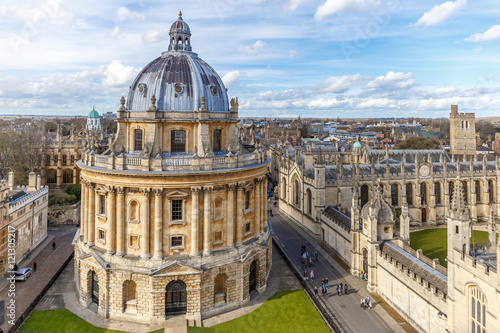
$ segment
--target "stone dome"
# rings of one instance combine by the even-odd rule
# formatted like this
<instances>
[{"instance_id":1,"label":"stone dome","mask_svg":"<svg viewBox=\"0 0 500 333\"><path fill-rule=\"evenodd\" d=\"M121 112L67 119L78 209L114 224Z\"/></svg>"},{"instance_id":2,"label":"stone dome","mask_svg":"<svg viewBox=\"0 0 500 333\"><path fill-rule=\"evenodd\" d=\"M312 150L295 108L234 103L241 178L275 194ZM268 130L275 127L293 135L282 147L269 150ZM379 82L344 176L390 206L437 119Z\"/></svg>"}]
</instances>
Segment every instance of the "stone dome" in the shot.
<instances>
[{"instance_id":1,"label":"stone dome","mask_svg":"<svg viewBox=\"0 0 500 333\"><path fill-rule=\"evenodd\" d=\"M173 111L190 112L197 111L202 107L200 98L205 97L205 108L211 112L229 112L229 104L226 89L221 79L214 69L201 59L191 49L190 40L191 34L189 26L184 22L180 12L178 20L173 23L170 29L170 44L167 51L143 68L131 85L126 106L129 111L147 111L151 105L151 96L155 96L157 102L156 106L158 111Z\"/></svg>"},{"instance_id":2,"label":"stone dome","mask_svg":"<svg viewBox=\"0 0 500 333\"><path fill-rule=\"evenodd\" d=\"M100 117L99 113L95 110L95 106L93 109L93 110L90 111L87 117L88 118L100 118Z\"/></svg>"}]
</instances>

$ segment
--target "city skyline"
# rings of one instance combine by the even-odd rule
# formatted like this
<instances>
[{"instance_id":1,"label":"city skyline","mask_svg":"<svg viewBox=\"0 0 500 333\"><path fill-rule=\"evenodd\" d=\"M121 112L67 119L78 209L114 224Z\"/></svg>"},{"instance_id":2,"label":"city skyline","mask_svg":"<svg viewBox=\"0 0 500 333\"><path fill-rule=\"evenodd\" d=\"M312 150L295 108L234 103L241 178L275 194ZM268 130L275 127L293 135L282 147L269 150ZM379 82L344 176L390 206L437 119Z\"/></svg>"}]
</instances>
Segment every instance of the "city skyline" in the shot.
<instances>
[{"instance_id":1,"label":"city skyline","mask_svg":"<svg viewBox=\"0 0 500 333\"><path fill-rule=\"evenodd\" d=\"M132 1L88 2L82 4L69 0L47 0L0 6L0 16L5 24L0 30L1 60L4 65L0 82L0 107L2 113L17 114L84 115L95 106L100 113L117 110L121 94L126 96L129 86L142 67L168 48L168 30L180 9L191 28L193 51L214 68L224 81L229 95L240 97L240 117L321 117L328 118L391 117L448 117L450 104L459 104L459 112L475 112L478 117L491 116L497 106L500 89L496 55L500 38L499 9L492 1L423 1L417 4L408 4L398 1L354 0L292 0L281 2L225 0L208 2L196 1L177 2L145 1L138 4Z\"/></svg>"}]
</instances>

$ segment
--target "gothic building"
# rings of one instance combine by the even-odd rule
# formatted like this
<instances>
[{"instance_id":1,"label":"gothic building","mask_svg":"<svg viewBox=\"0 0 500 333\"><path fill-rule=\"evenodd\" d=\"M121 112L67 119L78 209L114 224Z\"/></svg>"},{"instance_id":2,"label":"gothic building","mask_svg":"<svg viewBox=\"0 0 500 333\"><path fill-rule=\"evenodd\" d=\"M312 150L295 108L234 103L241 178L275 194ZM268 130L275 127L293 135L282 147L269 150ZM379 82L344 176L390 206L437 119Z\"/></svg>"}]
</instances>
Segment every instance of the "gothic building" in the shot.
<instances>
[{"instance_id":1,"label":"gothic building","mask_svg":"<svg viewBox=\"0 0 500 333\"><path fill-rule=\"evenodd\" d=\"M271 240L266 207L268 159L258 143L253 152L247 151L238 139L238 99L228 100L226 89L218 74L192 51L190 27L179 17L171 26L168 50L144 67L133 82L127 99L122 97L117 119L118 128L117 135L106 150L100 153L91 145L86 147L78 164L82 186L82 219L81 228L75 239L75 278L81 306L95 308L102 317L147 322L159 322L172 315L185 314L189 320L198 320L237 308L249 301L251 295L265 290L271 266Z\"/></svg>"}]
</instances>

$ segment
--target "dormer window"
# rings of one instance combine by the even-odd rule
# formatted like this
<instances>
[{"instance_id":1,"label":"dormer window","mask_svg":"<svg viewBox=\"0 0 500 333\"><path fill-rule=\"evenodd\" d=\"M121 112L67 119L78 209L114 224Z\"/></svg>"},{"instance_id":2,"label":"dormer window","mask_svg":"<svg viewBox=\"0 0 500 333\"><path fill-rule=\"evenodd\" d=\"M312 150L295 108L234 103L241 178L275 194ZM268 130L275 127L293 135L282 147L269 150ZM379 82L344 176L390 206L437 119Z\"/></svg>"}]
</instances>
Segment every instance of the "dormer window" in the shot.
<instances>
[{"instance_id":1,"label":"dormer window","mask_svg":"<svg viewBox=\"0 0 500 333\"><path fill-rule=\"evenodd\" d=\"M134 150L137 151L141 151L143 146L143 131L140 129L135 129L134 132Z\"/></svg>"}]
</instances>

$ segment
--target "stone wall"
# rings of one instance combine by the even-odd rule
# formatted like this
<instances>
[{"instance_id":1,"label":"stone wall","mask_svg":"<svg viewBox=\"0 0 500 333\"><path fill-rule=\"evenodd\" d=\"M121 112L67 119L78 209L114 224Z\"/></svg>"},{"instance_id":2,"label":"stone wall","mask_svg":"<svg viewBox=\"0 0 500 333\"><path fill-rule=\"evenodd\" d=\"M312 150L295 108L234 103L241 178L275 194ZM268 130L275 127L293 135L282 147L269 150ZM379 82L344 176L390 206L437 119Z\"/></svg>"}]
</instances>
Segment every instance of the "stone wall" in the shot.
<instances>
[{"instance_id":1,"label":"stone wall","mask_svg":"<svg viewBox=\"0 0 500 333\"><path fill-rule=\"evenodd\" d=\"M50 206L48 210L48 220L50 225L60 225L73 224L80 223L80 215L81 211L80 206L80 202L73 205L57 206L59 205Z\"/></svg>"},{"instance_id":2,"label":"stone wall","mask_svg":"<svg viewBox=\"0 0 500 333\"><path fill-rule=\"evenodd\" d=\"M321 224L323 239L350 267L351 264L351 237L350 230L344 226L329 218L323 214L321 218Z\"/></svg>"}]
</instances>

